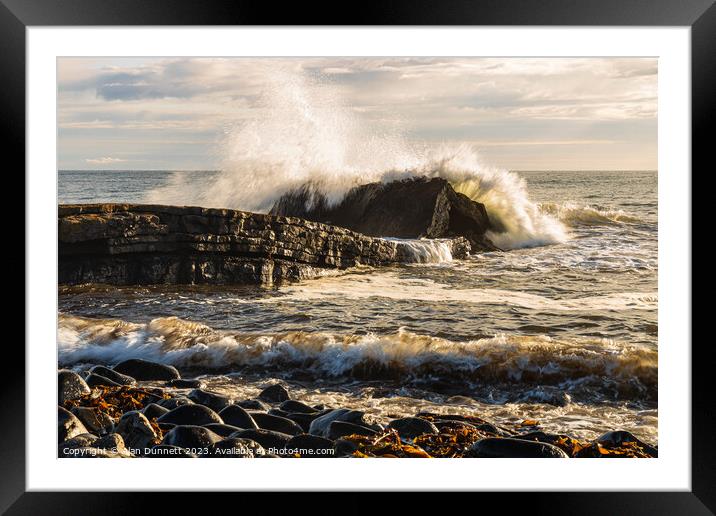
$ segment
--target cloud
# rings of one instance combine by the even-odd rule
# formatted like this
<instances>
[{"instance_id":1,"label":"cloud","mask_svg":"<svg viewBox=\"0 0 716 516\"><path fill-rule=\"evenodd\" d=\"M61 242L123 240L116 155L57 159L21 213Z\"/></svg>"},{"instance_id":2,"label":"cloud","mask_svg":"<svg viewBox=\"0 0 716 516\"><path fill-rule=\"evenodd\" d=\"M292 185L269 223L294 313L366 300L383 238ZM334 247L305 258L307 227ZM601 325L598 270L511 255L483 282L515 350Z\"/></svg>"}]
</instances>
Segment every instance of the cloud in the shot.
<instances>
[{"instance_id":1,"label":"cloud","mask_svg":"<svg viewBox=\"0 0 716 516\"><path fill-rule=\"evenodd\" d=\"M85 158L85 162L89 164L99 164L104 165L117 163L129 161L125 159L116 158L112 157L101 157L99 158Z\"/></svg>"},{"instance_id":2,"label":"cloud","mask_svg":"<svg viewBox=\"0 0 716 516\"><path fill-rule=\"evenodd\" d=\"M150 155L146 141L197 141L191 158L195 168L214 162L216 156L199 155L221 140L226 128L267 117L266 101L284 81L298 76L325 86L326 106L339 104L350 109L361 123L367 124L378 134L399 130L409 138L433 143L454 140L479 140L487 147L514 148L499 142L544 142L524 145L537 154L547 147L577 154L579 145L554 145L546 142L571 142L620 141L627 150L630 141L643 156L646 138L653 140L646 161L656 163L657 74L659 62L654 58L572 58L328 57L320 58L62 58L58 60L58 125L61 137L60 160L72 166L118 163L97 161L111 158L84 159L84 149L91 148L98 154L108 156L132 156L142 150L142 162L166 163L166 168L180 168L190 149L175 143L162 146L159 155Z\"/></svg>"}]
</instances>

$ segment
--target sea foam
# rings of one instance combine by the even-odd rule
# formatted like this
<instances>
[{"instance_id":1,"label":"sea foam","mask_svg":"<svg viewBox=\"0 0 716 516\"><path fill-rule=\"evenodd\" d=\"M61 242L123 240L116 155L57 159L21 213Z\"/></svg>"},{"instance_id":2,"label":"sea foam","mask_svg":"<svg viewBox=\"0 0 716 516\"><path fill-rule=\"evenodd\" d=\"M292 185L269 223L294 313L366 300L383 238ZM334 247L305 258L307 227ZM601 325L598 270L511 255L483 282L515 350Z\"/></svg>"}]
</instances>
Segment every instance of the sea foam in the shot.
<instances>
[{"instance_id":1,"label":"sea foam","mask_svg":"<svg viewBox=\"0 0 716 516\"><path fill-rule=\"evenodd\" d=\"M385 182L418 176L441 177L449 181L456 190L485 205L494 228L488 236L502 249L528 247L563 242L570 236L566 225L550 213L546 212L530 199L524 180L517 174L485 164L473 144L429 144L408 139L408 122L399 120L380 132L366 122L354 107L345 105L338 87L314 75L292 71L277 72L273 69L266 72L268 85L255 104L251 118L227 129L216 150L220 158L220 171L213 183L199 190L179 173L166 185L149 193L146 200L153 203L187 204L267 212L282 194L309 183L319 189L331 205L338 203L352 187L372 182Z\"/></svg>"}]
</instances>

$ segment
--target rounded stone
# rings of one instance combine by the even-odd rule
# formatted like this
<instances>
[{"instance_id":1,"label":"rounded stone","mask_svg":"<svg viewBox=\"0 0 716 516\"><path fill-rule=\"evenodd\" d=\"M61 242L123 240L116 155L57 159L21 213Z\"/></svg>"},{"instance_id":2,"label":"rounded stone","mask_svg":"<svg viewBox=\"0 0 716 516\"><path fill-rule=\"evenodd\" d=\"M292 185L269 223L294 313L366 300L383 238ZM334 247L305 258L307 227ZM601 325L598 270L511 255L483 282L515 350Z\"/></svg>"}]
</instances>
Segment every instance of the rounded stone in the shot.
<instances>
[{"instance_id":1,"label":"rounded stone","mask_svg":"<svg viewBox=\"0 0 716 516\"><path fill-rule=\"evenodd\" d=\"M72 371L66 370L60 370L58 373L58 400L59 404L64 404L66 401L78 399L89 394L91 390L87 383L82 378L80 375Z\"/></svg>"},{"instance_id":2,"label":"rounded stone","mask_svg":"<svg viewBox=\"0 0 716 516\"><path fill-rule=\"evenodd\" d=\"M98 374L92 373L86 378L87 385L91 388L103 386L112 387L121 387L121 384L102 376Z\"/></svg>"},{"instance_id":3,"label":"rounded stone","mask_svg":"<svg viewBox=\"0 0 716 516\"><path fill-rule=\"evenodd\" d=\"M203 389L194 389L186 396L195 403L203 405L208 407L215 411L219 411L228 406L232 405L234 401L232 398L220 394L202 390Z\"/></svg>"},{"instance_id":4,"label":"rounded stone","mask_svg":"<svg viewBox=\"0 0 716 516\"><path fill-rule=\"evenodd\" d=\"M328 439L335 440L348 435L354 435L371 436L377 434L376 430L360 425L343 421L334 421L329 424L327 435Z\"/></svg>"},{"instance_id":5,"label":"rounded stone","mask_svg":"<svg viewBox=\"0 0 716 516\"><path fill-rule=\"evenodd\" d=\"M309 428L309 433L313 435L318 435L323 437L327 437L328 429L329 425L334 421L344 421L356 424L370 428L376 427L364 420L365 412L342 408L328 411L324 414L312 421Z\"/></svg>"},{"instance_id":6,"label":"rounded stone","mask_svg":"<svg viewBox=\"0 0 716 516\"><path fill-rule=\"evenodd\" d=\"M297 400L293 400L289 399L280 404L279 407L281 410L287 413L316 413L319 411L314 408Z\"/></svg>"},{"instance_id":7,"label":"rounded stone","mask_svg":"<svg viewBox=\"0 0 716 516\"><path fill-rule=\"evenodd\" d=\"M530 441L512 438L486 438L478 441L469 447L463 457L486 458L568 458L568 455L561 449L553 445L536 441Z\"/></svg>"},{"instance_id":8,"label":"rounded stone","mask_svg":"<svg viewBox=\"0 0 716 516\"><path fill-rule=\"evenodd\" d=\"M248 412L238 405L231 405L219 411L219 416L223 419L224 423L238 427L242 429L255 429L259 427L256 422Z\"/></svg>"},{"instance_id":9,"label":"rounded stone","mask_svg":"<svg viewBox=\"0 0 716 516\"><path fill-rule=\"evenodd\" d=\"M245 409L250 410L254 410L265 411L269 410L270 406L260 400L254 399L242 400L244 401L235 402L235 404Z\"/></svg>"},{"instance_id":10,"label":"rounded stone","mask_svg":"<svg viewBox=\"0 0 716 516\"><path fill-rule=\"evenodd\" d=\"M180 406L192 404L195 402L185 397L176 397L174 398L170 398L162 399L156 402L159 406L170 410L174 409Z\"/></svg>"},{"instance_id":11,"label":"rounded stone","mask_svg":"<svg viewBox=\"0 0 716 516\"><path fill-rule=\"evenodd\" d=\"M169 412L169 409L159 405L155 403L148 403L142 410L142 412L149 420L156 419Z\"/></svg>"},{"instance_id":12,"label":"rounded stone","mask_svg":"<svg viewBox=\"0 0 716 516\"><path fill-rule=\"evenodd\" d=\"M117 426L116 430L122 437L127 447L134 453L138 455L145 453L145 451L156 443L158 437L145 415L138 411L130 411L123 414Z\"/></svg>"},{"instance_id":13,"label":"rounded stone","mask_svg":"<svg viewBox=\"0 0 716 516\"><path fill-rule=\"evenodd\" d=\"M196 379L174 379L169 381L166 386L179 389L191 388L192 389L203 389L206 387L206 383L200 380Z\"/></svg>"},{"instance_id":14,"label":"rounded stone","mask_svg":"<svg viewBox=\"0 0 716 516\"><path fill-rule=\"evenodd\" d=\"M121 362L113 367L114 370L122 374L127 375L139 381L166 380L179 379L180 375L176 368L172 366L155 362L148 361L141 359L130 359Z\"/></svg>"},{"instance_id":15,"label":"rounded stone","mask_svg":"<svg viewBox=\"0 0 716 516\"><path fill-rule=\"evenodd\" d=\"M288 457L293 456L322 458L333 457L335 453L333 440L309 434L301 434L295 436L287 442L280 456Z\"/></svg>"},{"instance_id":16,"label":"rounded stone","mask_svg":"<svg viewBox=\"0 0 716 516\"><path fill-rule=\"evenodd\" d=\"M168 412L157 418L158 423L178 425L195 425L199 426L214 423L224 423L221 417L213 410L205 406L197 404L189 404L180 406Z\"/></svg>"},{"instance_id":17,"label":"rounded stone","mask_svg":"<svg viewBox=\"0 0 716 516\"><path fill-rule=\"evenodd\" d=\"M268 414L261 412L252 412L251 416L259 427L263 429L272 430L291 435L297 435L303 433L302 429L298 424L291 420L283 417Z\"/></svg>"},{"instance_id":18,"label":"rounded stone","mask_svg":"<svg viewBox=\"0 0 716 516\"><path fill-rule=\"evenodd\" d=\"M136 380L130 376L122 374L114 370L107 367L100 365L98 365L91 368L90 373L98 375L113 381L118 384L123 385L131 386L136 385Z\"/></svg>"},{"instance_id":19,"label":"rounded stone","mask_svg":"<svg viewBox=\"0 0 716 516\"><path fill-rule=\"evenodd\" d=\"M88 433L86 428L76 416L66 409L62 407L58 407L58 443L68 440L78 435Z\"/></svg>"},{"instance_id":20,"label":"rounded stone","mask_svg":"<svg viewBox=\"0 0 716 516\"><path fill-rule=\"evenodd\" d=\"M290 395L288 391L282 385L278 384L273 384L261 391L261 392L258 396L259 399L270 403L274 403L283 402L290 399Z\"/></svg>"},{"instance_id":21,"label":"rounded stone","mask_svg":"<svg viewBox=\"0 0 716 516\"><path fill-rule=\"evenodd\" d=\"M286 444L293 436L279 432L262 429L247 429L232 435L229 437L236 437L246 439L250 439L260 444L267 452L272 454L284 448Z\"/></svg>"},{"instance_id":22,"label":"rounded stone","mask_svg":"<svg viewBox=\"0 0 716 516\"><path fill-rule=\"evenodd\" d=\"M415 417L408 417L404 418L396 419L389 423L388 428L396 430L402 439L412 439L421 435L428 434L438 434L439 432L436 426L427 420Z\"/></svg>"},{"instance_id":23,"label":"rounded stone","mask_svg":"<svg viewBox=\"0 0 716 516\"><path fill-rule=\"evenodd\" d=\"M101 436L110 433L114 431L114 422L112 418L106 414L93 407L73 407L71 411L82 423L88 431L96 435Z\"/></svg>"},{"instance_id":24,"label":"rounded stone","mask_svg":"<svg viewBox=\"0 0 716 516\"><path fill-rule=\"evenodd\" d=\"M175 427L166 434L161 444L178 446L186 449L199 456L207 455L207 448L211 445L221 440L221 436L202 426L190 425L180 425Z\"/></svg>"}]
</instances>

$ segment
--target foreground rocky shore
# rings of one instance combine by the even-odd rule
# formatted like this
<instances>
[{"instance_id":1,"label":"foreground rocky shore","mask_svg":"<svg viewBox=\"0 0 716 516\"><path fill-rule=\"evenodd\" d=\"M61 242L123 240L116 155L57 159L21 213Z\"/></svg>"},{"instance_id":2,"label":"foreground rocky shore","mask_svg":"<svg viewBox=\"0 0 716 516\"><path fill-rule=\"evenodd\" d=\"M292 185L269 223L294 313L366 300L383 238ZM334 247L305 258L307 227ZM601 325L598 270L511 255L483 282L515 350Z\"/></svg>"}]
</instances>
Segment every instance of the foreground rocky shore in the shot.
<instances>
[{"instance_id":1,"label":"foreground rocky shore","mask_svg":"<svg viewBox=\"0 0 716 516\"><path fill-rule=\"evenodd\" d=\"M515 424L486 421L477 415L455 415L424 412L392 420L386 425L370 420L363 412L346 407L311 406L293 398L286 386L276 383L269 385L254 399L236 399L207 391L201 379L184 379L175 367L131 358L110 368L98 365L78 373L67 370L58 371L58 457L96 457L203 457L226 458L311 457L353 457L480 458L503 457L542 458L657 457L657 449L625 431L611 431L590 442L559 434L540 432L539 422L527 419Z\"/></svg>"}]
</instances>

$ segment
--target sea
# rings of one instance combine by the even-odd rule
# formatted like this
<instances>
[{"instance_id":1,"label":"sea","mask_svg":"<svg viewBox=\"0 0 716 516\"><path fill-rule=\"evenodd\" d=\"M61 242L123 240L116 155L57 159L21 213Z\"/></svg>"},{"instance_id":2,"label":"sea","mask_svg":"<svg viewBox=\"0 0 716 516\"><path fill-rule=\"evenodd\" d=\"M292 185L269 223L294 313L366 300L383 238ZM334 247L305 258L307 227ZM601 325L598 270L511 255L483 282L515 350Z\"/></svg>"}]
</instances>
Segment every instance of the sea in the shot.
<instances>
[{"instance_id":1,"label":"sea","mask_svg":"<svg viewBox=\"0 0 716 516\"><path fill-rule=\"evenodd\" d=\"M81 370L89 364L113 364L128 358L141 358L176 365L186 377L203 377L209 389L242 399L251 398L276 379L287 383L295 398L313 404L360 409L379 421L423 411L477 415L501 423L536 419L543 430L589 439L613 429L625 429L654 444L658 435L657 379L658 363L658 212L656 171L505 171L471 168L443 160L416 168L349 175L351 180L317 179L335 200L359 181L399 179L407 175L441 175L459 191L484 204L497 230L490 237L504 252L476 253L465 259L452 259L449 252L427 253L422 263L375 268L361 267L302 282L267 286L162 286L114 287L103 285L60 286L58 301L58 365ZM212 206L265 212L286 187L285 178L266 173L259 180L246 171L62 170L58 171L58 203L126 202ZM430 249L432 242L416 242Z\"/></svg>"}]
</instances>

